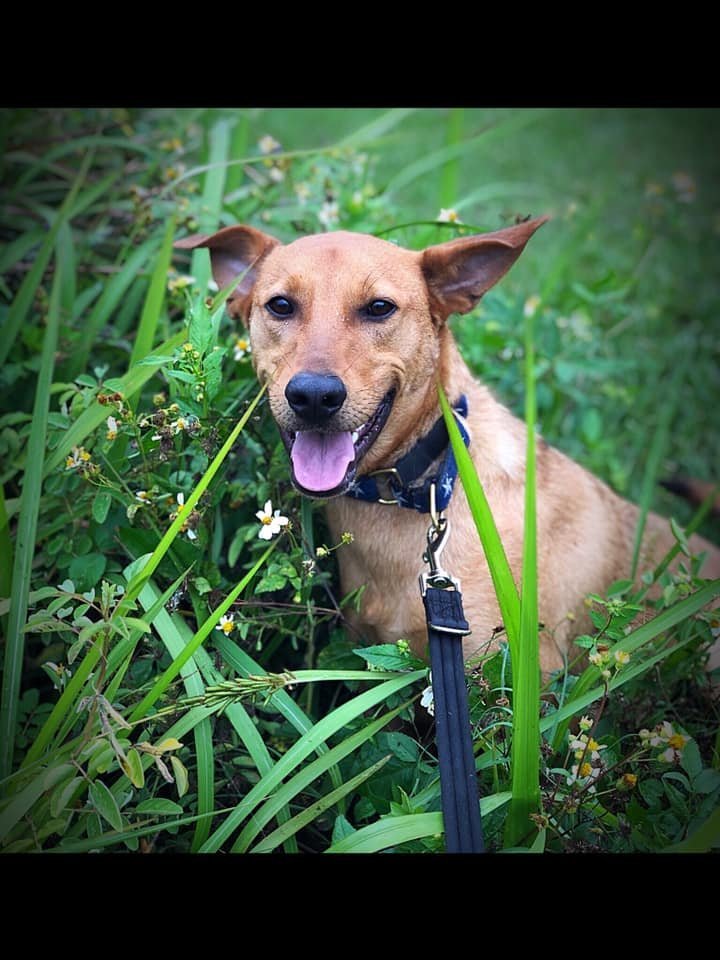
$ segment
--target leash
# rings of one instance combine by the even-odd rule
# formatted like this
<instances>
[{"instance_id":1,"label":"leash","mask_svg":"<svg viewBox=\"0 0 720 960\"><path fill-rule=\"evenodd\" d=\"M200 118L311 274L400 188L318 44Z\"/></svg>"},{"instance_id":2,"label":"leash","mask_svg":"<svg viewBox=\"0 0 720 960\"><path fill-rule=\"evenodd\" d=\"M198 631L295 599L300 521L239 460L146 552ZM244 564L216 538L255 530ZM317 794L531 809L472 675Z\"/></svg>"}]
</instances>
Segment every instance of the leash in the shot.
<instances>
[{"instance_id":1,"label":"leash","mask_svg":"<svg viewBox=\"0 0 720 960\"><path fill-rule=\"evenodd\" d=\"M435 483L430 486L430 508L431 524L427 533L427 546L423 558L430 568L429 573L421 573L419 583L426 614L430 652L431 670L446 849L447 853L484 853L478 789L472 742L462 646L462 638L471 633L464 615L459 581L444 570L439 561L449 534L449 521L437 510Z\"/></svg>"}]
</instances>

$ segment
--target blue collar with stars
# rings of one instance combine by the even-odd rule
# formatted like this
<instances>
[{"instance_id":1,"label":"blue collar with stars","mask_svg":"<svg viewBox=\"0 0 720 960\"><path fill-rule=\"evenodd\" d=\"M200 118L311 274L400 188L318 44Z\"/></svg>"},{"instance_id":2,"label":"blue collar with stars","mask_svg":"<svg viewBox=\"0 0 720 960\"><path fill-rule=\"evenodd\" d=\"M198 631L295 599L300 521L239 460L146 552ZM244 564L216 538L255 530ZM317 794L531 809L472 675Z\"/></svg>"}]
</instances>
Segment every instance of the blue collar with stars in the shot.
<instances>
[{"instance_id":1,"label":"blue collar with stars","mask_svg":"<svg viewBox=\"0 0 720 960\"><path fill-rule=\"evenodd\" d=\"M438 512L444 510L451 499L458 470L443 417L441 417L426 436L392 467L378 470L357 479L350 486L346 495L362 501L397 505L423 513L430 513L430 490L432 483L436 484L436 504ZM465 445L469 447L470 437L463 420L467 417L468 407L466 398L463 394L453 406L454 412L458 415L457 422ZM413 485L441 455L446 451L437 473L426 478L421 484ZM377 480L382 477L388 493L381 492Z\"/></svg>"}]
</instances>

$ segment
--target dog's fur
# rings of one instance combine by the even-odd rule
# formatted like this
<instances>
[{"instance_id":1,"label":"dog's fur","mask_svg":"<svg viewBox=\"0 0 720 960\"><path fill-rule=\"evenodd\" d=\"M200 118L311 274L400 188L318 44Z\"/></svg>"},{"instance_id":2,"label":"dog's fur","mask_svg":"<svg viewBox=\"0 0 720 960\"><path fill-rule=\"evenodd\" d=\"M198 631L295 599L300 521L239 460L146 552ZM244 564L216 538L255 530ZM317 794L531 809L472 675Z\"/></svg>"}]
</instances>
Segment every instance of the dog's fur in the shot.
<instances>
[{"instance_id":1,"label":"dog's fur","mask_svg":"<svg viewBox=\"0 0 720 960\"><path fill-rule=\"evenodd\" d=\"M371 418L389 388L396 388L395 402L383 430L357 466L359 475L396 463L440 418L436 387L438 379L452 402L465 393L469 408L470 453L487 496L514 575L519 584L522 559L526 427L474 379L460 355L446 322L449 314L469 312L484 293L508 271L545 217L492 233L456 239L416 253L375 237L341 231L304 237L286 245L247 225L226 228L209 237L193 236L176 244L186 248L209 247L215 280L223 288L244 274L228 302L228 310L248 327L258 378L267 385L271 410L281 429L303 430L285 395L286 384L300 371L341 377L348 396L327 430L353 430ZM588 630L586 595L629 575L638 509L540 438L537 449L537 498L541 668L546 672L561 667L573 637ZM353 533L354 542L338 552L343 590L365 586L358 623L368 638L389 642L404 636L419 655L426 654L426 626L417 584L429 517L410 510L337 496L327 501L327 518L336 543L344 530ZM465 656L492 649L501 618L490 576L461 484L457 483L447 512L452 531L442 564L461 579L466 613L473 632L465 642ZM667 521L650 514L642 547L641 570L658 562L675 542ZM696 535L689 542L694 552L707 551L703 576L720 577L720 551ZM374 299L392 300L398 310L384 322L371 322L361 311ZM297 306L293 317L279 321L265 307L269 300L282 295Z\"/></svg>"}]
</instances>

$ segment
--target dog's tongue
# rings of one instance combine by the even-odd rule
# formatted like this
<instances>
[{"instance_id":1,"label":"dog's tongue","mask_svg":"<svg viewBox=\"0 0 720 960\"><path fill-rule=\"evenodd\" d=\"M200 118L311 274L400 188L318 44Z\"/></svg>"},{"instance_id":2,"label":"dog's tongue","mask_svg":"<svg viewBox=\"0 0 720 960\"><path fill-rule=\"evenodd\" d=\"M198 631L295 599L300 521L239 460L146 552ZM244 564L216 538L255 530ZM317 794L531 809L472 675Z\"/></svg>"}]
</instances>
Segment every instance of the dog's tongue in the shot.
<instances>
[{"instance_id":1,"label":"dog's tongue","mask_svg":"<svg viewBox=\"0 0 720 960\"><path fill-rule=\"evenodd\" d=\"M291 456L296 480L305 489L318 492L329 491L338 486L344 478L348 468L354 457L354 446L350 432L323 434L313 431L302 431L297 433L291 452Z\"/></svg>"}]
</instances>

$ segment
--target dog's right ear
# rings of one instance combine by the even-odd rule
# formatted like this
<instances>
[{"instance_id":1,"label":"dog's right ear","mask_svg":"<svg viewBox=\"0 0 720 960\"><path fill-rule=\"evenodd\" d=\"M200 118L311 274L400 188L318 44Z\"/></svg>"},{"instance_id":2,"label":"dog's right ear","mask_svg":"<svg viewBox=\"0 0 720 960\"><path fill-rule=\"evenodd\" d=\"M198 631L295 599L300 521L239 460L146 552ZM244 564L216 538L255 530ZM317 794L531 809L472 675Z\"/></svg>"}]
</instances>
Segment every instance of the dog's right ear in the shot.
<instances>
[{"instance_id":1,"label":"dog's right ear","mask_svg":"<svg viewBox=\"0 0 720 960\"><path fill-rule=\"evenodd\" d=\"M250 294L254 284L259 263L280 241L252 227L243 224L224 228L212 235L196 234L174 242L175 248L188 249L207 247L210 251L212 274L219 288L223 289L239 277L237 285L228 298L227 305L228 313L246 320Z\"/></svg>"}]
</instances>

